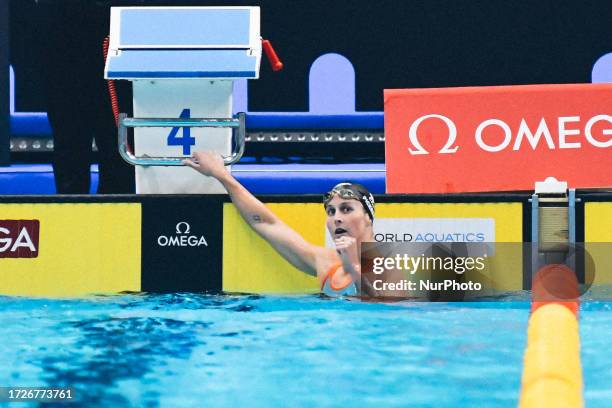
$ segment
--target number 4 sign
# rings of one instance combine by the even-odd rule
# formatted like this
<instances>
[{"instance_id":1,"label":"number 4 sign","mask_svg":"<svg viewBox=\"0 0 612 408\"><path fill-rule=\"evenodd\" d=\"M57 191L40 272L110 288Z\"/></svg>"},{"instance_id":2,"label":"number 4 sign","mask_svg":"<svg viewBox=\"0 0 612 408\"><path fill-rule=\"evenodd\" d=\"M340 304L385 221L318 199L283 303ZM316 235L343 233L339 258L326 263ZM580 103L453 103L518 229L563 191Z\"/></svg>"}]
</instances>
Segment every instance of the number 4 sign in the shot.
<instances>
[{"instance_id":1,"label":"number 4 sign","mask_svg":"<svg viewBox=\"0 0 612 408\"><path fill-rule=\"evenodd\" d=\"M191 154L191 146L195 145L196 139L190 135L191 127L173 127L167 138L167 146L183 146L183 155L190 156ZM190 118L190 109L186 108L180 114L179 118ZM182 137L177 137L181 128L182 130Z\"/></svg>"}]
</instances>

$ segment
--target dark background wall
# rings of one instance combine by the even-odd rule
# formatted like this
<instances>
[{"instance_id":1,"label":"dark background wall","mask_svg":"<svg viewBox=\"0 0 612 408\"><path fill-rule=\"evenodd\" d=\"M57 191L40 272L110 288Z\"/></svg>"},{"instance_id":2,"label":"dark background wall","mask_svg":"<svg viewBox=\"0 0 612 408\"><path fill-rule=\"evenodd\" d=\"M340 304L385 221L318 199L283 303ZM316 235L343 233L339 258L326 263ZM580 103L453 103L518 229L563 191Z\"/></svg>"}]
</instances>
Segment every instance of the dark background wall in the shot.
<instances>
[{"instance_id":1,"label":"dark background wall","mask_svg":"<svg viewBox=\"0 0 612 408\"><path fill-rule=\"evenodd\" d=\"M262 7L262 36L272 41L285 66L284 72L272 73L265 61L262 65L261 79L250 83L250 110L273 111L307 110L308 70L313 61L323 53L336 52L348 57L356 67L357 110L383 110L382 89L387 88L404 88L518 84L590 82L591 69L596 60L604 54L612 51L612 0L574 1L552 0L382 0L369 1L341 0L163 1L100 1L101 4L194 5L258 5ZM39 91L39 80L45 69L29 50L29 43L41 17L33 14L34 0L11 0L11 60L17 72L17 110L44 110L44 98ZM76 35L88 27L73 27Z\"/></svg>"},{"instance_id":2,"label":"dark background wall","mask_svg":"<svg viewBox=\"0 0 612 408\"><path fill-rule=\"evenodd\" d=\"M0 166L8 164L9 160L9 109L8 104L4 101L8 100L8 88L9 84L8 77L9 39L7 27L9 18L8 2L0 0Z\"/></svg>"}]
</instances>

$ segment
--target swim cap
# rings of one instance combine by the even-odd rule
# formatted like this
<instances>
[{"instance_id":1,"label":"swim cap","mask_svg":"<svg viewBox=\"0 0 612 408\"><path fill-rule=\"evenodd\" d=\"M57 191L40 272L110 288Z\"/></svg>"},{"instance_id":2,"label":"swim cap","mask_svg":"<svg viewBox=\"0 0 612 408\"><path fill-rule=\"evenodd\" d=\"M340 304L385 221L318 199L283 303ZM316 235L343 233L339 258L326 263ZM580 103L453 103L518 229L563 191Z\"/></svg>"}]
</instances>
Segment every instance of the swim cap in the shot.
<instances>
[{"instance_id":1,"label":"swim cap","mask_svg":"<svg viewBox=\"0 0 612 408\"><path fill-rule=\"evenodd\" d=\"M363 206L370 219L373 221L375 212L374 206L375 204L373 195L361 184L346 182L338 184L330 191L324 195L324 206L326 209L329 202L336 193L343 199L354 199L360 202Z\"/></svg>"}]
</instances>

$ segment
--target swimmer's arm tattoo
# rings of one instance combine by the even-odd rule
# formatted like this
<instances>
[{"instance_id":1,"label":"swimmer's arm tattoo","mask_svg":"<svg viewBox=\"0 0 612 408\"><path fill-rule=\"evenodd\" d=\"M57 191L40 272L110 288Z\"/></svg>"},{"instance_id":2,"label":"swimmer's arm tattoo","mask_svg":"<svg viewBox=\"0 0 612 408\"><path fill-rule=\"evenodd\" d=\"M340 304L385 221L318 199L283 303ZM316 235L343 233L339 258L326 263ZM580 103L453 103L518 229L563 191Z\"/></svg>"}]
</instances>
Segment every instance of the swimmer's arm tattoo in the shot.
<instances>
[{"instance_id":1,"label":"swimmer's arm tattoo","mask_svg":"<svg viewBox=\"0 0 612 408\"><path fill-rule=\"evenodd\" d=\"M262 220L260 215L256 214L253 214L255 215L251 215L253 216L251 217L254 223L260 223Z\"/></svg>"}]
</instances>

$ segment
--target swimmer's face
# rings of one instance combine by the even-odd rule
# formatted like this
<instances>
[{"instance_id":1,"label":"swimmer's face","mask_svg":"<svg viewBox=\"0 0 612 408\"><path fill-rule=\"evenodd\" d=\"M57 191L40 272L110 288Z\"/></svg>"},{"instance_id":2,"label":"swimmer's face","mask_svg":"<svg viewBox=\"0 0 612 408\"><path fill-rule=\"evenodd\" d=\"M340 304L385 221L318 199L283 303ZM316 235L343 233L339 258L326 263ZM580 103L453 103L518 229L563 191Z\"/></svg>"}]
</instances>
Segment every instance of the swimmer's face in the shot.
<instances>
[{"instance_id":1,"label":"swimmer's face","mask_svg":"<svg viewBox=\"0 0 612 408\"><path fill-rule=\"evenodd\" d=\"M368 239L368 234L371 233L372 222L360 202L354 199L343 199L338 195L334 195L332 199L328 202L326 209L327 218L326 225L333 239L336 239L343 236L350 236L362 240Z\"/></svg>"}]
</instances>

